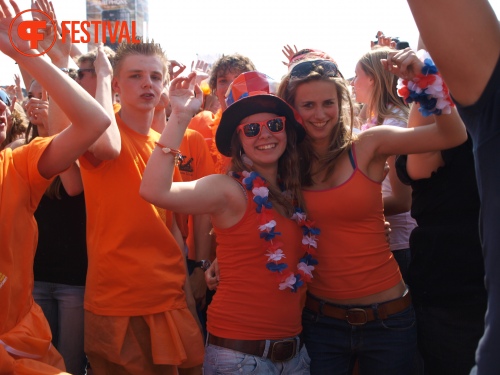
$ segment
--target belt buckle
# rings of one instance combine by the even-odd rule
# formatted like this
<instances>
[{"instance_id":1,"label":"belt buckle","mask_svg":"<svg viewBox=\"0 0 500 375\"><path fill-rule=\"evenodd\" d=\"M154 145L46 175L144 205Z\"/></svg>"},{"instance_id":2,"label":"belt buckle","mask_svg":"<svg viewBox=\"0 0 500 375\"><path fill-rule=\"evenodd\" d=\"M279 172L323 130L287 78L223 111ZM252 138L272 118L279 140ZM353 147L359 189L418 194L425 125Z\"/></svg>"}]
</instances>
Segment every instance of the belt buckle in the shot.
<instances>
[{"instance_id":1,"label":"belt buckle","mask_svg":"<svg viewBox=\"0 0 500 375\"><path fill-rule=\"evenodd\" d=\"M273 342L270 349L271 355L271 361L276 362L283 362L287 361L291 359L295 356L297 347L297 342L294 338L293 340L282 340ZM290 354L286 357L284 357L284 351L290 350L291 348ZM283 351L280 354L279 351Z\"/></svg>"},{"instance_id":2,"label":"belt buckle","mask_svg":"<svg viewBox=\"0 0 500 375\"><path fill-rule=\"evenodd\" d=\"M366 324L368 320L367 314L365 310L361 308L351 308L346 311L346 319L348 323L354 326L358 326ZM356 321L352 322L351 319L352 317L353 319L357 316L358 318L360 314L364 321L360 322Z\"/></svg>"}]
</instances>

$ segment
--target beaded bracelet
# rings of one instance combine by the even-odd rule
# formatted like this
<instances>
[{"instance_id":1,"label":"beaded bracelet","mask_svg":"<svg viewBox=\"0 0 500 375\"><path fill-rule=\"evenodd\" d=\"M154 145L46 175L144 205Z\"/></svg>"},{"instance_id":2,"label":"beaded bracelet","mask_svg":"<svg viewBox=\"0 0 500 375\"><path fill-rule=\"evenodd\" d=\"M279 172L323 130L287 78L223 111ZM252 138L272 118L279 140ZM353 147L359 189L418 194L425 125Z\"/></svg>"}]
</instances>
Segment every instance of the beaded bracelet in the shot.
<instances>
[{"instance_id":1,"label":"beaded bracelet","mask_svg":"<svg viewBox=\"0 0 500 375\"><path fill-rule=\"evenodd\" d=\"M421 50L416 54L424 64L422 68L422 73L414 77L411 81L399 78L397 87L399 96L403 98L407 104L414 102L421 104L419 110L425 118L431 115L451 114L451 108L455 106L449 94L448 88L443 80L429 54L425 50Z\"/></svg>"},{"instance_id":2,"label":"beaded bracelet","mask_svg":"<svg viewBox=\"0 0 500 375\"><path fill-rule=\"evenodd\" d=\"M174 161L176 166L178 165L181 160L182 162L182 155L180 150L175 149L167 147L162 144L158 142L155 142L155 145L161 148L162 152L166 154L170 154L174 155Z\"/></svg>"}]
</instances>

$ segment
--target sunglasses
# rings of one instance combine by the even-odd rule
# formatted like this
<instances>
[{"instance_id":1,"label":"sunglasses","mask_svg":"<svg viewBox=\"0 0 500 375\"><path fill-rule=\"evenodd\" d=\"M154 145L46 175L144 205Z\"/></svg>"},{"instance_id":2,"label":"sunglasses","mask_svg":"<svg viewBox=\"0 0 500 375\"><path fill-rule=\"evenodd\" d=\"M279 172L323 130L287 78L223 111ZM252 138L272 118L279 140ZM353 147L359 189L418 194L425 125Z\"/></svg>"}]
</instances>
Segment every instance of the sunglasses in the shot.
<instances>
[{"instance_id":1,"label":"sunglasses","mask_svg":"<svg viewBox=\"0 0 500 375\"><path fill-rule=\"evenodd\" d=\"M248 123L246 124L242 124L237 127L237 133L242 129L244 135L249 138L252 138L260 135L263 126L267 126L270 132L275 133L279 133L283 131L285 127L285 122L286 118L281 116L268 120L257 122Z\"/></svg>"},{"instance_id":2,"label":"sunglasses","mask_svg":"<svg viewBox=\"0 0 500 375\"><path fill-rule=\"evenodd\" d=\"M7 93L0 89L0 100L5 103L8 107L11 106L11 102L9 97Z\"/></svg>"},{"instance_id":3,"label":"sunglasses","mask_svg":"<svg viewBox=\"0 0 500 375\"><path fill-rule=\"evenodd\" d=\"M78 79L83 79L85 71L86 72L91 72L95 73L95 68L88 68L84 69L78 69L77 72Z\"/></svg>"},{"instance_id":4,"label":"sunglasses","mask_svg":"<svg viewBox=\"0 0 500 375\"><path fill-rule=\"evenodd\" d=\"M312 61L305 61L298 64L291 70L290 74L290 78L302 78L306 76L313 71L317 70L317 68L321 67L325 73L330 76L335 77L339 75L338 67L334 62L327 60L314 60Z\"/></svg>"}]
</instances>

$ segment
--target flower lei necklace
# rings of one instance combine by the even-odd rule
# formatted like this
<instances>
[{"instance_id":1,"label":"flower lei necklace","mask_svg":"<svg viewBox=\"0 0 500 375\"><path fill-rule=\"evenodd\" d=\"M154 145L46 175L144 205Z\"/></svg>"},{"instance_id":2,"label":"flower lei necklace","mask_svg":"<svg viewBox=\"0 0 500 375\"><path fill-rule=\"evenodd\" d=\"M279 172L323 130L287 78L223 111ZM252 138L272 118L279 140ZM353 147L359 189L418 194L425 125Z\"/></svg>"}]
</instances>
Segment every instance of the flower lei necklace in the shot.
<instances>
[{"instance_id":1,"label":"flower lei necklace","mask_svg":"<svg viewBox=\"0 0 500 375\"><path fill-rule=\"evenodd\" d=\"M272 203L268 198L269 194L268 183L255 171L251 172L243 171L241 176L233 172L234 177L239 179L246 189L253 192L253 200L256 204L256 212L259 214L260 224L258 228L261 233L259 235L264 241L265 256L267 257L266 269L277 274L280 291L290 288L292 292L296 292L306 282L310 282L313 277L312 272L319 262L312 255L316 253L317 243L317 237L320 233L320 230L314 226L314 222L307 219L306 215L299 207L295 207L295 211L291 218L302 230L303 235L302 240L302 247L305 251L304 256L299 260L295 273L288 269L288 265L283 260L286 256L282 249L283 243L275 239L282 234L276 231L276 222L274 219L274 213L272 209Z\"/></svg>"}]
</instances>

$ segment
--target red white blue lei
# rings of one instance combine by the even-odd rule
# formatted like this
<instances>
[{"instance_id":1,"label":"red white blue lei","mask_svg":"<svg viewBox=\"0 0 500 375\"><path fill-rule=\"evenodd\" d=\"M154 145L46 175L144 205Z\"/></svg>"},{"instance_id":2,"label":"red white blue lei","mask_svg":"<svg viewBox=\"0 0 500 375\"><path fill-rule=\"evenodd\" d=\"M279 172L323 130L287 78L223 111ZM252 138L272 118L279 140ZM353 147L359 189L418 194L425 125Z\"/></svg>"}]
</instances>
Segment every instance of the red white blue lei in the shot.
<instances>
[{"instance_id":1,"label":"red white blue lei","mask_svg":"<svg viewBox=\"0 0 500 375\"><path fill-rule=\"evenodd\" d=\"M259 213L260 223L258 228L260 232L260 237L263 241L264 245L265 255L267 258L266 268L277 275L280 290L290 289L295 292L302 286L313 278L312 271L319 262L312 256L316 254L317 244L317 237L320 233L320 230L314 226L314 222L307 219L306 214L299 208L295 206L295 211L291 218L303 231L302 246L305 252L304 256L300 259L295 272L290 271L287 264L283 260L287 257L282 249L283 243L276 237L282 234L276 231L276 222L274 219L274 212L272 209L272 202L268 200L269 191L267 182L255 171L251 172L243 171L241 176L233 172L234 177L239 179L246 188L254 194L253 200L256 204L256 212Z\"/></svg>"}]
</instances>

